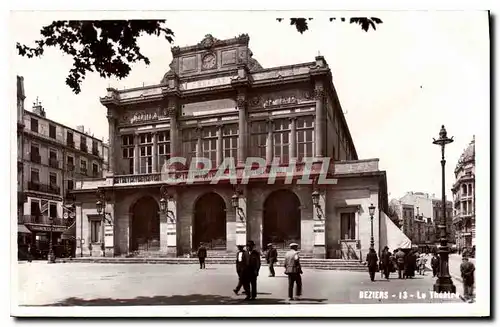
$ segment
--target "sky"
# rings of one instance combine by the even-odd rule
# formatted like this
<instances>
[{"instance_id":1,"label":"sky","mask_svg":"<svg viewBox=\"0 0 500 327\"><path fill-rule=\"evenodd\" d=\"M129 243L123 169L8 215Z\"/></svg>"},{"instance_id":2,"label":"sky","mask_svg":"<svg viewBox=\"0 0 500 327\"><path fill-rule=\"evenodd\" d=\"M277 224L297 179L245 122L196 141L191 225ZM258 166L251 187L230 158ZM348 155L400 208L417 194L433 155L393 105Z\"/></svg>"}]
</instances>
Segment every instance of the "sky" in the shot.
<instances>
[{"instance_id":1,"label":"sky","mask_svg":"<svg viewBox=\"0 0 500 327\"><path fill-rule=\"evenodd\" d=\"M96 73L89 73L81 86L82 92L76 96L64 82L73 61L55 49L48 50L41 58L30 59L18 56L13 50L10 59L12 74L24 76L26 97L25 108L29 110L37 97L42 102L48 118L72 127L83 125L97 137L107 139L108 131L105 107L98 101L110 86L119 89L158 84L165 73L172 58L170 48L175 45L182 46L197 44L209 33L219 39L231 38L243 33L249 34L251 51L264 68L313 61L318 54L324 56L332 72L332 78L360 159L380 158L379 168L387 172L389 198L399 198L409 190L441 195L441 183L440 148L432 143L443 123L455 142L446 147L446 183L447 195L450 200L456 162L475 134L477 160L489 160L489 154L481 156L482 149L489 149L490 74L488 17L485 11L452 11L430 12L426 11L340 12L307 12L307 17L313 17L308 30L301 35L288 22L287 17L301 17L289 12L201 12L157 12L138 13L95 13L13 12L10 18L11 43L14 50L15 41L30 45L38 38L41 27L57 19L150 18L167 20L167 26L175 32L174 44L152 36L140 37L141 52L151 59L151 65L139 64L133 65L130 75L122 80L100 78ZM328 17L346 17L361 16L378 17L384 21L375 31L365 32L358 26L335 21L330 23ZM276 22L276 17L286 18L282 23Z\"/></svg>"}]
</instances>

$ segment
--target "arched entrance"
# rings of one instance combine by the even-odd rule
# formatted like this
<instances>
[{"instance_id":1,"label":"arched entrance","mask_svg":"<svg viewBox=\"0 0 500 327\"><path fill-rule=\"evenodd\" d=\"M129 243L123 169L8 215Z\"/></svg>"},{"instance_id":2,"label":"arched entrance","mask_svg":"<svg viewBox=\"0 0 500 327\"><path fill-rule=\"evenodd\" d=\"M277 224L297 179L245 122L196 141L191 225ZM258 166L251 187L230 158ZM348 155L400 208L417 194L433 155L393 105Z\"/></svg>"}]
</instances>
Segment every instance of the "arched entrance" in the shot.
<instances>
[{"instance_id":1,"label":"arched entrance","mask_svg":"<svg viewBox=\"0 0 500 327\"><path fill-rule=\"evenodd\" d=\"M271 193L264 203L263 220L263 247L267 246L267 244L272 242L277 248L284 248L288 246L290 242L297 242L300 246L300 224L301 220L300 201L296 194L288 190L279 190Z\"/></svg>"},{"instance_id":2,"label":"arched entrance","mask_svg":"<svg viewBox=\"0 0 500 327\"><path fill-rule=\"evenodd\" d=\"M139 199L131 208L131 234L130 251L158 251L160 248L160 231L159 208L157 201L154 198L146 196Z\"/></svg>"},{"instance_id":3,"label":"arched entrance","mask_svg":"<svg viewBox=\"0 0 500 327\"><path fill-rule=\"evenodd\" d=\"M195 203L193 229L192 239L193 241L193 249L197 249L201 241L210 249L226 249L226 206L223 198L219 195L215 193L207 193L200 197Z\"/></svg>"}]
</instances>

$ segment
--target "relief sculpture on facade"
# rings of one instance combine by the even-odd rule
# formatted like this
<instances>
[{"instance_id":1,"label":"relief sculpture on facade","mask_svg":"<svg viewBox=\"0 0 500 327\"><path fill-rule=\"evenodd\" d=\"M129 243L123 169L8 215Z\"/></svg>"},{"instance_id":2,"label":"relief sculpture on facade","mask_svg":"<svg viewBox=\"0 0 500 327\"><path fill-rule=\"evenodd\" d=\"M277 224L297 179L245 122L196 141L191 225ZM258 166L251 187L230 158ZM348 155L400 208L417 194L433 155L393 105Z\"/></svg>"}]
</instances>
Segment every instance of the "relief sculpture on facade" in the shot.
<instances>
[{"instance_id":1,"label":"relief sculpture on facade","mask_svg":"<svg viewBox=\"0 0 500 327\"><path fill-rule=\"evenodd\" d=\"M253 107L261 107L266 108L300 103L304 101L310 100L314 99L310 92L306 91L299 94L295 94L277 95L267 97L265 96L261 96L253 97L250 101L250 105Z\"/></svg>"}]
</instances>

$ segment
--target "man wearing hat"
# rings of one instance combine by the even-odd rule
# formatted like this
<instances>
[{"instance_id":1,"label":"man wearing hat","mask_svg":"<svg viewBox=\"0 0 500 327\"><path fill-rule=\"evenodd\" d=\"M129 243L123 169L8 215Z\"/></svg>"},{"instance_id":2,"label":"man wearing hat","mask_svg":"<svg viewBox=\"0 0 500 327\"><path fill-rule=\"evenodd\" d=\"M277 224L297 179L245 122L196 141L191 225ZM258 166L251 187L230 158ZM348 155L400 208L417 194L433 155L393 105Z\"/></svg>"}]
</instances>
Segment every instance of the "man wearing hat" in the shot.
<instances>
[{"instance_id":1,"label":"man wearing hat","mask_svg":"<svg viewBox=\"0 0 500 327\"><path fill-rule=\"evenodd\" d=\"M244 277L243 286L245 290L246 296L245 300L255 300L257 293L257 277L258 277L261 264L260 253L254 249L255 244L251 239L247 243L247 249L245 257L247 263L244 269Z\"/></svg>"},{"instance_id":2,"label":"man wearing hat","mask_svg":"<svg viewBox=\"0 0 500 327\"><path fill-rule=\"evenodd\" d=\"M302 271L299 258L298 245L297 243L291 243L290 246L291 249L286 253L285 258L285 272L288 276L288 292L289 300L294 300L293 293L294 283L298 284L297 285L296 293L297 297L300 297L302 293L302 281L301 277Z\"/></svg>"},{"instance_id":3,"label":"man wearing hat","mask_svg":"<svg viewBox=\"0 0 500 327\"><path fill-rule=\"evenodd\" d=\"M206 269L205 264L205 260L207 256L207 250L203 243L201 241L198 249L197 254L197 255L199 259L200 267L200 269Z\"/></svg>"},{"instance_id":4,"label":"man wearing hat","mask_svg":"<svg viewBox=\"0 0 500 327\"><path fill-rule=\"evenodd\" d=\"M274 265L277 261L277 255L278 257L277 251L274 247L272 243L270 243L267 245L268 249L266 256L266 260L269 266L269 269L270 273L269 277L275 277L275 274Z\"/></svg>"},{"instance_id":5,"label":"man wearing hat","mask_svg":"<svg viewBox=\"0 0 500 327\"><path fill-rule=\"evenodd\" d=\"M463 287L464 291L463 297L465 301L471 302L473 301L473 297L474 277L475 267L473 263L468 260L467 253L463 253L462 262L460 266L461 275L463 283Z\"/></svg>"},{"instance_id":6,"label":"man wearing hat","mask_svg":"<svg viewBox=\"0 0 500 327\"><path fill-rule=\"evenodd\" d=\"M238 251L236 257L236 269L238 276L238 283L236 287L233 291L237 296L244 282L244 276L243 274L246 266L247 258L244 248L244 245L238 245Z\"/></svg>"}]
</instances>

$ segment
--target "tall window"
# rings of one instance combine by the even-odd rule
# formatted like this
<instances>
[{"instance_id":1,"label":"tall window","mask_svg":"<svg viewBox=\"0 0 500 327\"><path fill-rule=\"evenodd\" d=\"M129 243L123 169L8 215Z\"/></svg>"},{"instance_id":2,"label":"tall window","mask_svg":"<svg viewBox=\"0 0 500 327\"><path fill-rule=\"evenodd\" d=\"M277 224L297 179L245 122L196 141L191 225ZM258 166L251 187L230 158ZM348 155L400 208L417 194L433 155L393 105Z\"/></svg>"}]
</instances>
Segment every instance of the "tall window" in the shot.
<instances>
[{"instance_id":1,"label":"tall window","mask_svg":"<svg viewBox=\"0 0 500 327\"><path fill-rule=\"evenodd\" d=\"M298 161L302 161L304 158L313 156L314 142L314 121L313 117L299 117L296 122L297 144L297 157Z\"/></svg>"},{"instance_id":2,"label":"tall window","mask_svg":"<svg viewBox=\"0 0 500 327\"><path fill-rule=\"evenodd\" d=\"M182 131L183 147L183 154L186 159L186 165L190 166L191 159L196 156L196 146L198 138L198 135L195 129L185 129Z\"/></svg>"},{"instance_id":3,"label":"tall window","mask_svg":"<svg viewBox=\"0 0 500 327\"><path fill-rule=\"evenodd\" d=\"M87 164L86 160L82 159L81 158L80 165L80 173L84 175L87 175Z\"/></svg>"},{"instance_id":4,"label":"tall window","mask_svg":"<svg viewBox=\"0 0 500 327\"><path fill-rule=\"evenodd\" d=\"M74 158L72 156L68 156L67 159L67 170L69 171L73 171L74 169Z\"/></svg>"},{"instance_id":5,"label":"tall window","mask_svg":"<svg viewBox=\"0 0 500 327\"><path fill-rule=\"evenodd\" d=\"M162 131L157 133L158 155L158 170L162 170L163 166L166 162L171 157L170 140L170 131Z\"/></svg>"},{"instance_id":6,"label":"tall window","mask_svg":"<svg viewBox=\"0 0 500 327\"><path fill-rule=\"evenodd\" d=\"M266 158L266 144L268 131L267 130L267 122L263 121L256 121L251 123L250 147L251 156L263 158Z\"/></svg>"},{"instance_id":7,"label":"tall window","mask_svg":"<svg viewBox=\"0 0 500 327\"><path fill-rule=\"evenodd\" d=\"M41 216L40 202L37 200L31 200L31 215L34 216L38 217Z\"/></svg>"},{"instance_id":8,"label":"tall window","mask_svg":"<svg viewBox=\"0 0 500 327\"><path fill-rule=\"evenodd\" d=\"M31 168L31 182L35 183L39 183L40 182L39 175L39 170L34 168Z\"/></svg>"},{"instance_id":9,"label":"tall window","mask_svg":"<svg viewBox=\"0 0 500 327\"><path fill-rule=\"evenodd\" d=\"M234 158L234 162L236 162L238 147L238 125L234 124L224 125L222 130L223 142L223 157L226 158L230 158L230 157Z\"/></svg>"},{"instance_id":10,"label":"tall window","mask_svg":"<svg viewBox=\"0 0 500 327\"><path fill-rule=\"evenodd\" d=\"M87 141L85 136L80 136L80 147L81 151L87 152L88 150L87 143L86 143Z\"/></svg>"},{"instance_id":11,"label":"tall window","mask_svg":"<svg viewBox=\"0 0 500 327\"><path fill-rule=\"evenodd\" d=\"M98 164L94 163L92 165L92 169L93 177L97 177L98 176L99 170Z\"/></svg>"},{"instance_id":12,"label":"tall window","mask_svg":"<svg viewBox=\"0 0 500 327\"><path fill-rule=\"evenodd\" d=\"M49 217L53 218L57 218L57 205L58 204L50 202L52 203L49 204Z\"/></svg>"},{"instance_id":13,"label":"tall window","mask_svg":"<svg viewBox=\"0 0 500 327\"><path fill-rule=\"evenodd\" d=\"M69 131L67 131L66 142L67 140L67 145L71 147L74 147L74 144L73 133Z\"/></svg>"},{"instance_id":14,"label":"tall window","mask_svg":"<svg viewBox=\"0 0 500 327\"><path fill-rule=\"evenodd\" d=\"M123 135L122 138L122 158L123 158L126 169L126 173L129 174L133 174L134 172L134 139L133 135Z\"/></svg>"},{"instance_id":15,"label":"tall window","mask_svg":"<svg viewBox=\"0 0 500 327\"><path fill-rule=\"evenodd\" d=\"M97 141L93 140L92 141L92 154L98 156L99 154L98 145Z\"/></svg>"},{"instance_id":16,"label":"tall window","mask_svg":"<svg viewBox=\"0 0 500 327\"><path fill-rule=\"evenodd\" d=\"M31 119L30 123L31 131L37 133L38 133L38 119L32 118Z\"/></svg>"},{"instance_id":17,"label":"tall window","mask_svg":"<svg viewBox=\"0 0 500 327\"><path fill-rule=\"evenodd\" d=\"M202 130L202 157L206 158L210 160L213 168L215 168L217 164L216 160L217 148L217 127L204 127Z\"/></svg>"},{"instance_id":18,"label":"tall window","mask_svg":"<svg viewBox=\"0 0 500 327\"><path fill-rule=\"evenodd\" d=\"M49 137L55 139L56 139L56 126L52 124L49 124Z\"/></svg>"},{"instance_id":19,"label":"tall window","mask_svg":"<svg viewBox=\"0 0 500 327\"><path fill-rule=\"evenodd\" d=\"M101 221L97 220L92 220L90 221L91 229L91 243L97 243L101 241L100 237L101 231Z\"/></svg>"},{"instance_id":20,"label":"tall window","mask_svg":"<svg viewBox=\"0 0 500 327\"><path fill-rule=\"evenodd\" d=\"M53 172L49 173L49 183L51 187L57 187L57 177L56 173L51 173Z\"/></svg>"},{"instance_id":21,"label":"tall window","mask_svg":"<svg viewBox=\"0 0 500 327\"><path fill-rule=\"evenodd\" d=\"M74 188L74 181L72 180L67 180L67 190L73 190Z\"/></svg>"},{"instance_id":22,"label":"tall window","mask_svg":"<svg viewBox=\"0 0 500 327\"><path fill-rule=\"evenodd\" d=\"M348 213L341 213L341 239L348 240L352 240L356 239L355 232L355 214L354 212L350 212Z\"/></svg>"},{"instance_id":23,"label":"tall window","mask_svg":"<svg viewBox=\"0 0 500 327\"><path fill-rule=\"evenodd\" d=\"M289 149L290 123L288 119L275 120L274 125L273 137L274 141L274 157L278 157L280 163L289 163Z\"/></svg>"},{"instance_id":24,"label":"tall window","mask_svg":"<svg viewBox=\"0 0 500 327\"><path fill-rule=\"evenodd\" d=\"M33 143L32 145L31 143L31 161L37 163L41 163L41 159L39 147L38 145Z\"/></svg>"},{"instance_id":25,"label":"tall window","mask_svg":"<svg viewBox=\"0 0 500 327\"><path fill-rule=\"evenodd\" d=\"M143 174L152 172L152 148L153 144L152 139L152 133L144 133L139 135L139 155L140 159L139 173Z\"/></svg>"}]
</instances>

